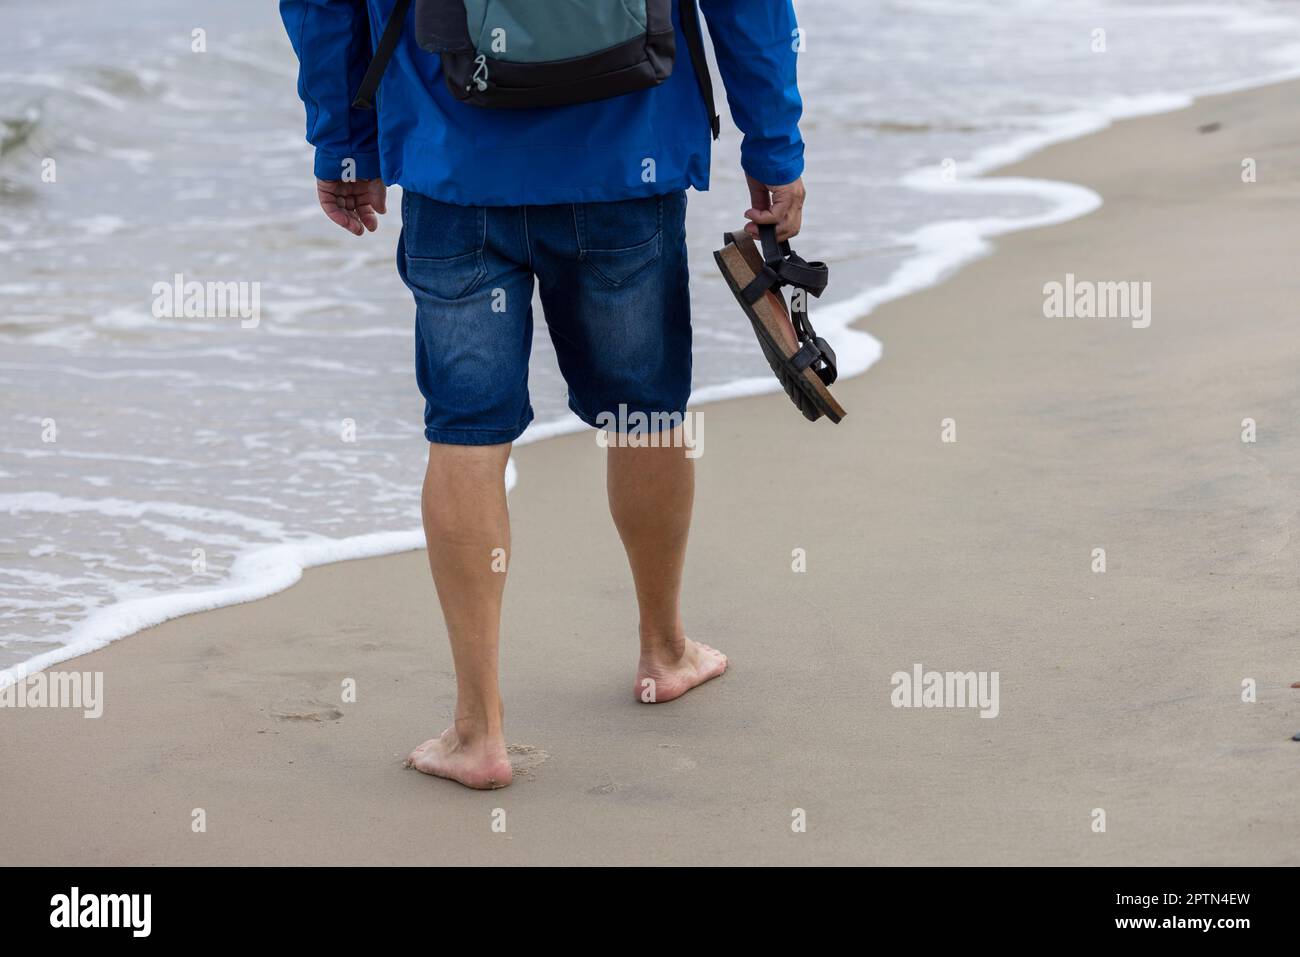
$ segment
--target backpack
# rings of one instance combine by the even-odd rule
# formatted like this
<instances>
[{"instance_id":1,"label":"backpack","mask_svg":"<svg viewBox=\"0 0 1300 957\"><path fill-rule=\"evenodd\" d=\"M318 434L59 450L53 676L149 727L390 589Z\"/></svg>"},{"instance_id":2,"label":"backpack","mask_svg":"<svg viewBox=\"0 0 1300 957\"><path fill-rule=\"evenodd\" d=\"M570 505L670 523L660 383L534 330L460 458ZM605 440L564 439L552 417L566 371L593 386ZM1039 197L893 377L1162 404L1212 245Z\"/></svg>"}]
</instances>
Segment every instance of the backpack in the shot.
<instances>
[{"instance_id":1,"label":"backpack","mask_svg":"<svg viewBox=\"0 0 1300 957\"><path fill-rule=\"evenodd\" d=\"M446 85L459 100L482 108L519 109L555 106L600 100L656 86L671 74L676 54L670 0L415 0L414 35L421 49L439 56ZM395 49L413 0L396 0L352 106L368 109ZM715 139L720 130L695 0L680 0L681 26Z\"/></svg>"}]
</instances>

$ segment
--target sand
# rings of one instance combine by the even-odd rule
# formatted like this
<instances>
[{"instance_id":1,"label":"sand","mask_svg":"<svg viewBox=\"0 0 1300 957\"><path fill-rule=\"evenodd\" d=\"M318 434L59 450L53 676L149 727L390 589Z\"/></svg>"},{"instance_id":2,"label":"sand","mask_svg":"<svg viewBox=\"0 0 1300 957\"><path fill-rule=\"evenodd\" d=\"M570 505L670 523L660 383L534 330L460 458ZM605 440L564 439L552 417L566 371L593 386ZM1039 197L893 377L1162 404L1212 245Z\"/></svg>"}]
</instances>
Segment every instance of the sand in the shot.
<instances>
[{"instance_id":1,"label":"sand","mask_svg":"<svg viewBox=\"0 0 1300 957\"><path fill-rule=\"evenodd\" d=\"M589 433L520 448L503 650L507 732L520 771L511 789L481 794L401 768L408 749L447 725L454 689L448 646L420 552L311 570L297 586L267 600L169 622L60 667L105 672L105 715L94 721L67 710L0 710L0 860L7 864L1075 863L1088 864L1300 864L1300 818L1296 814L1300 718L1295 606L1300 338L1297 334L1300 86L1287 84L1216 98L1056 146L1002 173L1082 182L1106 198L1100 211L1072 223L1000 238L995 252L934 289L881 308L865 325L884 342L884 359L866 375L835 388L850 415L841 426L804 422L781 394L708 406L686 596L688 631L731 655L728 675L679 701L651 708L632 699L636 620L625 562L603 503L602 454ZM1152 323L1043 317L1043 285L1070 273L1083 280L1151 282ZM925 669L999 672L999 716L986 720L970 709L894 709L891 674ZM955 419L957 442L941 442L942 419ZM1245 157L1257 161L1258 182L1242 183ZM1257 422L1257 441L1240 441L1245 417ZM805 549L807 572L792 572L792 550ZM1105 548L1106 572L1093 572L1093 549ZM1254 679L1257 701L1242 702L1243 680ZM356 681L356 703L341 700L345 680Z\"/></svg>"}]
</instances>

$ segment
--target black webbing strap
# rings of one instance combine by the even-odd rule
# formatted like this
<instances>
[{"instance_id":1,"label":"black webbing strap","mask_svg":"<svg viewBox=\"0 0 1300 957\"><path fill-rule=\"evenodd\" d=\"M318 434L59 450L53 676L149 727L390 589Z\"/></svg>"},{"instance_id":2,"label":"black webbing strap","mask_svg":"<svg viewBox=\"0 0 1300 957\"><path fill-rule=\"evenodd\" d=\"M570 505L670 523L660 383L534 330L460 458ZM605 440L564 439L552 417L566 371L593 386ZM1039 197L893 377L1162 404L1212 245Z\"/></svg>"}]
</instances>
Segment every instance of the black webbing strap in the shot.
<instances>
[{"instance_id":1,"label":"black webbing strap","mask_svg":"<svg viewBox=\"0 0 1300 957\"><path fill-rule=\"evenodd\" d=\"M813 340L805 340L796 354L789 359L797 371L801 372L821 358L821 351Z\"/></svg>"},{"instance_id":2,"label":"black webbing strap","mask_svg":"<svg viewBox=\"0 0 1300 957\"><path fill-rule=\"evenodd\" d=\"M412 0L396 0L373 56L352 104L353 109L373 109L373 99L389 62L396 48Z\"/></svg>"},{"instance_id":3,"label":"black webbing strap","mask_svg":"<svg viewBox=\"0 0 1300 957\"><path fill-rule=\"evenodd\" d=\"M697 81L704 99L714 141L720 136L720 118L716 109L714 93L704 47L696 0L679 0L679 8L682 31L687 44Z\"/></svg>"},{"instance_id":4,"label":"black webbing strap","mask_svg":"<svg viewBox=\"0 0 1300 957\"><path fill-rule=\"evenodd\" d=\"M782 284L780 275L766 263L761 270L742 292L744 298L748 303L753 303L760 299L769 289Z\"/></svg>"},{"instance_id":5,"label":"black webbing strap","mask_svg":"<svg viewBox=\"0 0 1300 957\"><path fill-rule=\"evenodd\" d=\"M807 262L792 251L787 241L778 243L775 224L766 224L758 226L765 266L741 293L748 302L755 302L770 289L788 285L819 297L826 287L829 275L828 267L822 262ZM836 355L826 340L818 336L808 317L805 296L792 296L788 311L801 348L789 359L799 373L811 366L826 385L833 384L837 377Z\"/></svg>"},{"instance_id":6,"label":"black webbing strap","mask_svg":"<svg viewBox=\"0 0 1300 957\"><path fill-rule=\"evenodd\" d=\"M776 272L785 283L804 289L819 298L828 283L828 270L823 262L808 262L793 252L788 241L777 242L775 225L769 224L758 227L763 255L766 265Z\"/></svg>"}]
</instances>

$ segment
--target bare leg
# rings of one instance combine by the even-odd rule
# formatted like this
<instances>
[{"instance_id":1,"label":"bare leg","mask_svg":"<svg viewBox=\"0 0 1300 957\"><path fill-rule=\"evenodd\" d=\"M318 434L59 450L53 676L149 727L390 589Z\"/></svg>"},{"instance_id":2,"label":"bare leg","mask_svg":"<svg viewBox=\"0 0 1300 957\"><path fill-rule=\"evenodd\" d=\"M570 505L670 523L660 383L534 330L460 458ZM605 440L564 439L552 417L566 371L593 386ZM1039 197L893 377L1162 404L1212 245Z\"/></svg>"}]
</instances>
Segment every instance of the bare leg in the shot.
<instances>
[{"instance_id":1,"label":"bare leg","mask_svg":"<svg viewBox=\"0 0 1300 957\"><path fill-rule=\"evenodd\" d=\"M469 446L431 444L422 498L423 517L430 566L449 635L457 678L457 699L454 726L416 748L407 759L407 766L475 788L494 788L508 786L512 777L503 731L503 708L498 685L499 624L509 544L509 524L503 476L511 445Z\"/></svg>"},{"instance_id":2,"label":"bare leg","mask_svg":"<svg viewBox=\"0 0 1300 957\"><path fill-rule=\"evenodd\" d=\"M607 462L607 487L611 513L627 553L635 584L639 610L640 658L635 689L638 699L648 703L669 701L726 670L727 658L716 650L685 637L680 612L680 593L694 492L694 463L674 440L662 441L659 447L609 447Z\"/></svg>"}]
</instances>

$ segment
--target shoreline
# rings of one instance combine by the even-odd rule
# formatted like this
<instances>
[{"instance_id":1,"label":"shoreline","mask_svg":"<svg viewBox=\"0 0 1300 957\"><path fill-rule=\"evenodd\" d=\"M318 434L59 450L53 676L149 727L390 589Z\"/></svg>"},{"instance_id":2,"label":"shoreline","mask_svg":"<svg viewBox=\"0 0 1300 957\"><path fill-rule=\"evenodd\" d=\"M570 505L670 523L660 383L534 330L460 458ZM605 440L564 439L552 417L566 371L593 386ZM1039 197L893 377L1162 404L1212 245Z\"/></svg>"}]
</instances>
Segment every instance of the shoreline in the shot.
<instances>
[{"instance_id":1,"label":"shoreline","mask_svg":"<svg viewBox=\"0 0 1300 957\"><path fill-rule=\"evenodd\" d=\"M937 286L994 251L992 239L1063 223L1091 214L1105 199L1077 183L1041 178L1012 178L1002 172L1051 148L1102 132L1117 122L1182 111L1203 99L1295 82L1300 76L1300 65L1256 77L1180 93L1159 93L1113 98L1090 109L1045 118L1043 128L983 149L957 165L974 171L972 178L943 183L938 167L920 167L900 177L901 188L1009 195L1027 193L1054 204L1048 211L1015 219L950 220L933 223L898 238L898 242L916 249L882 285L866 289L818 310L817 323L822 335L837 341L842 382L864 375L881 357L884 344L858 326L884 305ZM299 582L307 570L348 561L403 554L424 549L423 529L413 528L333 539L286 542L244 550L232 564L227 581L211 588L156 595L120 602L94 611L71 630L67 643L15 665L0 668L0 690L54 665L73 660L172 620L273 597ZM692 393L691 407L781 392L773 376L743 378ZM564 419L534 424L515 444L516 449L588 430L574 415ZM513 451L507 475L507 493L514 490L517 475ZM857 345L852 350L841 345L852 336Z\"/></svg>"},{"instance_id":2,"label":"shoreline","mask_svg":"<svg viewBox=\"0 0 1300 957\"><path fill-rule=\"evenodd\" d=\"M729 673L675 702L647 708L631 697L636 619L620 545L603 507L602 452L588 435L561 437L520 449L502 647L502 680L517 783L486 795L400 769L407 750L445 725L456 685L423 555L409 553L321 566L275 597L169 622L93 653L78 668L105 673L103 718L57 709L0 710L0 800L8 810L0 836L12 863L871 864L1300 864L1292 786L1300 702L1294 682L1294 522L1300 451L1289 429L1300 394L1293 324L1297 125L1294 82L1198 101L1186 110L1123 122L1014 164L1006 175L1068 179L1107 198L1090 217L997 238L997 253L871 316L889 352L873 373L835 386L850 415L841 426L804 422L780 394L710 404L685 592L687 626L731 657ZM1149 280L1156 296L1152 325L1044 318L1043 284L1070 273L1092 280ZM911 669L1000 674L996 720L961 709L898 709L890 703L890 675ZM1241 181L1241 157L1258 160L1258 182ZM1240 441L1243 418L1259 422L1258 442ZM805 552L807 572L792 575L793 549ZM191 830L194 810L205 811L207 831ZM807 831L790 829L797 810L807 812ZM960 440L940 440L949 417Z\"/></svg>"}]
</instances>

